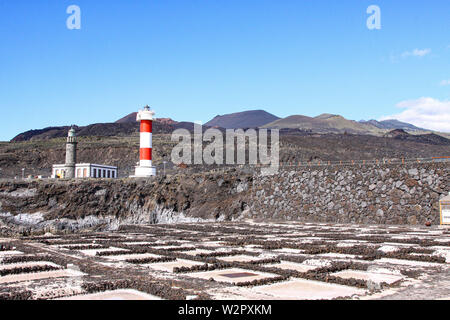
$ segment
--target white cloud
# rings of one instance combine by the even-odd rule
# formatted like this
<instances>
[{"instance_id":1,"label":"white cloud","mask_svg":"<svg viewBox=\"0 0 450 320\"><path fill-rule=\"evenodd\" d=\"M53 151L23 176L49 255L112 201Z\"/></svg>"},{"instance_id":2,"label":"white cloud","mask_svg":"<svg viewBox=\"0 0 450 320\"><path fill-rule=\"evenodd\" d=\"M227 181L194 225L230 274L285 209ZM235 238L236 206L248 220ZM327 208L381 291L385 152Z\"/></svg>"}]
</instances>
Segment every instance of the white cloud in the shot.
<instances>
[{"instance_id":1,"label":"white cloud","mask_svg":"<svg viewBox=\"0 0 450 320\"><path fill-rule=\"evenodd\" d=\"M431 53L431 49L415 49L411 51L407 51L401 54L403 55L400 55L404 58L411 56L418 57L422 57L427 55Z\"/></svg>"},{"instance_id":2,"label":"white cloud","mask_svg":"<svg viewBox=\"0 0 450 320\"><path fill-rule=\"evenodd\" d=\"M411 51L406 51L400 54L391 54L389 58L389 59L392 63L396 63L401 59L405 59L411 57L416 57L421 58L427 55L431 54L432 50L427 48L428 49L417 49L417 48Z\"/></svg>"},{"instance_id":3,"label":"white cloud","mask_svg":"<svg viewBox=\"0 0 450 320\"><path fill-rule=\"evenodd\" d=\"M450 79L448 80L442 80L440 83L441 86L445 86L450 85Z\"/></svg>"},{"instance_id":4,"label":"white cloud","mask_svg":"<svg viewBox=\"0 0 450 320\"><path fill-rule=\"evenodd\" d=\"M408 100L400 102L396 106L405 110L400 113L389 116L383 117L379 120L395 119L415 125L422 128L445 132L450 132L450 100L439 101L441 100L428 97L424 97L414 100Z\"/></svg>"}]
</instances>

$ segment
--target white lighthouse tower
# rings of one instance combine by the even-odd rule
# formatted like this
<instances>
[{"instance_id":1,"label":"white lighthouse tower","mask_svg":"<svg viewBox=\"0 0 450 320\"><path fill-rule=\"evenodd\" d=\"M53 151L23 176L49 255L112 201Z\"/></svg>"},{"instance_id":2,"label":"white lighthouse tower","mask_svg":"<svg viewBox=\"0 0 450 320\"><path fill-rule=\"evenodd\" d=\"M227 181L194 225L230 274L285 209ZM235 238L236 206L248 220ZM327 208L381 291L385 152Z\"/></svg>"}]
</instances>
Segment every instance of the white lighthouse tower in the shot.
<instances>
[{"instance_id":1,"label":"white lighthouse tower","mask_svg":"<svg viewBox=\"0 0 450 320\"><path fill-rule=\"evenodd\" d=\"M140 122L140 160L139 165L135 169L135 177L150 177L156 175L156 168L152 166L152 127L153 117L155 112L149 109L151 108L148 105L143 108L145 109L139 111L137 115L137 121Z\"/></svg>"}]
</instances>

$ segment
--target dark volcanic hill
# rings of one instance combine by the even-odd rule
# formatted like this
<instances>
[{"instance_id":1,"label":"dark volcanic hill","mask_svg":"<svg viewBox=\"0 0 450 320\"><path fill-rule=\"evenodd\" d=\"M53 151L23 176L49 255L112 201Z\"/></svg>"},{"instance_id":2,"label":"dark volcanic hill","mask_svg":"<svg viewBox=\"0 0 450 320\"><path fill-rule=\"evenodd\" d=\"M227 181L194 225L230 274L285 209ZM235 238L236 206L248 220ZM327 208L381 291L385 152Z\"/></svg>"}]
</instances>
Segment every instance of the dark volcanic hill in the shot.
<instances>
[{"instance_id":1,"label":"dark volcanic hill","mask_svg":"<svg viewBox=\"0 0 450 320\"><path fill-rule=\"evenodd\" d=\"M67 133L70 128L69 126L63 126L61 127L49 127L42 129L40 129L30 130L19 134L12 139L11 142L19 142L32 140L35 137L39 137L44 140L49 139L61 137L65 135L67 137Z\"/></svg>"},{"instance_id":2,"label":"dark volcanic hill","mask_svg":"<svg viewBox=\"0 0 450 320\"><path fill-rule=\"evenodd\" d=\"M389 132L384 135L385 137L400 138L405 138L409 136L409 135L405 130L401 129L395 129Z\"/></svg>"},{"instance_id":3,"label":"dark volcanic hill","mask_svg":"<svg viewBox=\"0 0 450 320\"><path fill-rule=\"evenodd\" d=\"M125 123L136 122L137 112L132 112L126 116L116 121L115 123Z\"/></svg>"},{"instance_id":4,"label":"dark volcanic hill","mask_svg":"<svg viewBox=\"0 0 450 320\"><path fill-rule=\"evenodd\" d=\"M118 124L114 123L99 123L81 127L75 126L74 127L78 136L122 136L131 135L139 130L139 125L136 121L135 123L122 123ZM66 126L62 127L51 127L38 130L33 130L27 131L18 135L11 140L11 142L16 142L40 140L47 140L57 138L66 137L70 126Z\"/></svg>"},{"instance_id":5,"label":"dark volcanic hill","mask_svg":"<svg viewBox=\"0 0 450 320\"><path fill-rule=\"evenodd\" d=\"M133 122L111 123L98 123L80 127L74 126L77 136L82 137L96 136L99 137L116 137L131 136L139 132L139 123L134 120ZM66 137L70 126L65 126L61 127L51 127L38 130L33 130L27 131L18 135L11 140L11 142L18 142L44 140ZM163 118L153 120L153 134L169 134L178 129L186 129L193 133L194 129L194 123L190 122L176 122L170 119ZM203 130L209 129L207 126L203 126Z\"/></svg>"},{"instance_id":6,"label":"dark volcanic hill","mask_svg":"<svg viewBox=\"0 0 450 320\"><path fill-rule=\"evenodd\" d=\"M373 134L377 135L381 134L382 130L370 124L363 124L352 120L348 120L339 115L323 114L316 117L310 117L302 115L293 115L264 125L263 128L286 129L293 129L306 130L317 133L341 133L364 134Z\"/></svg>"},{"instance_id":7,"label":"dark volcanic hill","mask_svg":"<svg viewBox=\"0 0 450 320\"><path fill-rule=\"evenodd\" d=\"M382 136L389 130L403 130L417 134L421 134L430 133L431 130L420 128L408 123L403 122L396 120L390 120L378 121L374 120L364 121L365 120L357 121L349 120L339 115L327 114L323 114L316 117L310 117L302 115L293 115L264 125L263 128L271 128L283 130L297 130L323 134L331 133L340 134L345 133Z\"/></svg>"},{"instance_id":8,"label":"dark volcanic hill","mask_svg":"<svg viewBox=\"0 0 450 320\"><path fill-rule=\"evenodd\" d=\"M137 112L133 112L122 118L116 121L115 123L120 123L118 124L127 123L134 123L136 122ZM170 118L155 118L154 121L166 124L173 125L174 125L180 122L175 121Z\"/></svg>"},{"instance_id":9,"label":"dark volcanic hill","mask_svg":"<svg viewBox=\"0 0 450 320\"><path fill-rule=\"evenodd\" d=\"M412 131L429 131L429 130L417 127L411 124L403 122L393 119L380 121L374 120L373 119L368 121L362 120L358 122L365 124L370 124L378 128L383 129L391 130L394 129L400 129Z\"/></svg>"},{"instance_id":10,"label":"dark volcanic hill","mask_svg":"<svg viewBox=\"0 0 450 320\"><path fill-rule=\"evenodd\" d=\"M205 124L206 126L215 127L219 127L227 129L251 128L255 128L260 127L268 123L278 120L280 118L263 110L251 110L253 111L248 111L229 114L223 115L219 115L214 118Z\"/></svg>"},{"instance_id":11,"label":"dark volcanic hill","mask_svg":"<svg viewBox=\"0 0 450 320\"><path fill-rule=\"evenodd\" d=\"M450 145L450 140L443 137L439 135L433 133L427 134L417 134L415 135L407 133L404 129L395 129L385 134L384 137L395 138L393 139L408 141L418 142L426 144L435 145Z\"/></svg>"}]
</instances>

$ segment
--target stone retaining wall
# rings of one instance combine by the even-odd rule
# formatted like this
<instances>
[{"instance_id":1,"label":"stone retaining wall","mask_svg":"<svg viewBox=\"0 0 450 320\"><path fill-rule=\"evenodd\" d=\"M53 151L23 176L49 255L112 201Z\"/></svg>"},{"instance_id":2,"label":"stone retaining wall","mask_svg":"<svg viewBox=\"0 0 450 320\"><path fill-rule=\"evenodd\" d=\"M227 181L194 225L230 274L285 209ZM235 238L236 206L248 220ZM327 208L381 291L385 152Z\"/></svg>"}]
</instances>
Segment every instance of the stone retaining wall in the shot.
<instances>
[{"instance_id":1,"label":"stone retaining wall","mask_svg":"<svg viewBox=\"0 0 450 320\"><path fill-rule=\"evenodd\" d=\"M252 189L251 214L254 219L276 219L318 222L396 224L423 224L429 220L434 224L439 224L439 199L450 192L449 163L418 163L405 165L353 166L316 167L291 169L282 169L278 175L269 177L255 176Z\"/></svg>"}]
</instances>

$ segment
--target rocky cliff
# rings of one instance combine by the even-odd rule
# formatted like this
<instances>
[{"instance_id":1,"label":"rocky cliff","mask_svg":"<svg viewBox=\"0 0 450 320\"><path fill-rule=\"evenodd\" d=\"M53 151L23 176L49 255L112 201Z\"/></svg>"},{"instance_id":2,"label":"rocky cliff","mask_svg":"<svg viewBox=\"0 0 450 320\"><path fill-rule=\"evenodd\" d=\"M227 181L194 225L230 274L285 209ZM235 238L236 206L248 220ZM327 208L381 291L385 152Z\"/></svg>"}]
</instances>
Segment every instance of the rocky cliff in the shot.
<instances>
[{"instance_id":1,"label":"rocky cliff","mask_svg":"<svg viewBox=\"0 0 450 320\"><path fill-rule=\"evenodd\" d=\"M21 232L29 230L40 231L92 229L100 229L107 230L116 229L122 224L135 224L164 223L217 220L233 220L242 216L248 208L247 201L252 177L231 171L220 175L216 174L176 175L171 177L146 180L123 179L119 180L88 180L19 182L7 181L0 184L0 220L4 231L14 229Z\"/></svg>"}]
</instances>

